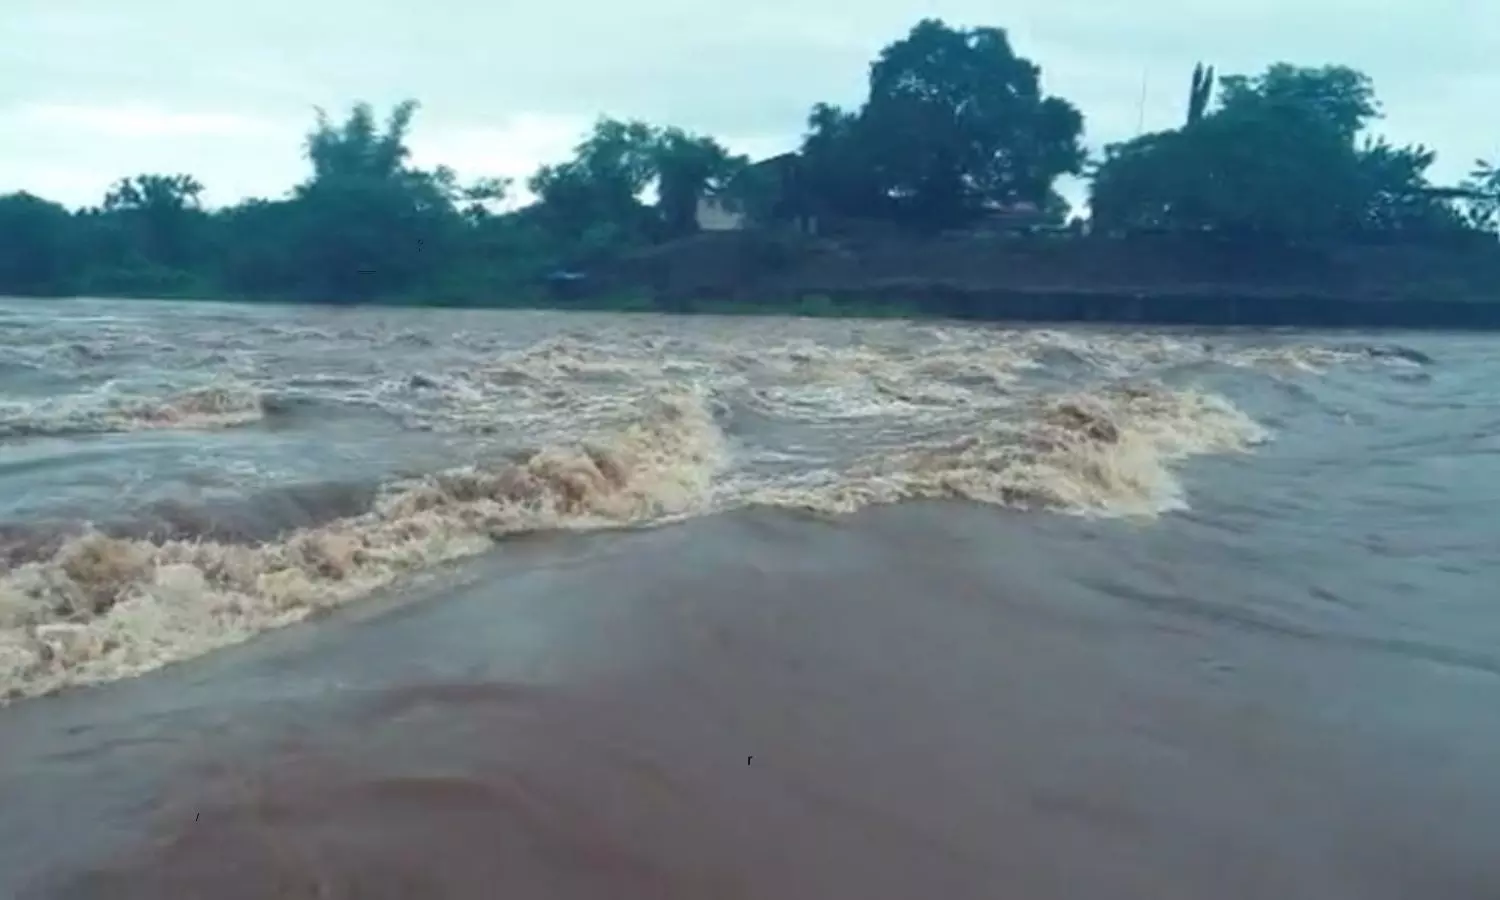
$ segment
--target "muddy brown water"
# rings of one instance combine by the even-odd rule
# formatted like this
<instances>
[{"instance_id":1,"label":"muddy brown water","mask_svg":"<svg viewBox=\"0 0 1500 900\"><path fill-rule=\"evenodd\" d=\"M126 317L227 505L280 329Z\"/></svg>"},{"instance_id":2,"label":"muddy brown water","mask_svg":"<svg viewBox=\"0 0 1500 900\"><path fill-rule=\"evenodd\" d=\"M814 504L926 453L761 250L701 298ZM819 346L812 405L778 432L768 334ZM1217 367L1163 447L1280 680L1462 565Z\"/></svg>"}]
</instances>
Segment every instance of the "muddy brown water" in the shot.
<instances>
[{"instance_id":1,"label":"muddy brown water","mask_svg":"<svg viewBox=\"0 0 1500 900\"><path fill-rule=\"evenodd\" d=\"M0 497L10 549L0 593L0 666L14 701L0 709L0 895L32 897L570 897L1485 898L1500 895L1499 644L1493 511L1500 500L1500 415L1491 399L1496 348L1483 338L989 329L939 325L283 310L101 303L0 304Z\"/></svg>"}]
</instances>

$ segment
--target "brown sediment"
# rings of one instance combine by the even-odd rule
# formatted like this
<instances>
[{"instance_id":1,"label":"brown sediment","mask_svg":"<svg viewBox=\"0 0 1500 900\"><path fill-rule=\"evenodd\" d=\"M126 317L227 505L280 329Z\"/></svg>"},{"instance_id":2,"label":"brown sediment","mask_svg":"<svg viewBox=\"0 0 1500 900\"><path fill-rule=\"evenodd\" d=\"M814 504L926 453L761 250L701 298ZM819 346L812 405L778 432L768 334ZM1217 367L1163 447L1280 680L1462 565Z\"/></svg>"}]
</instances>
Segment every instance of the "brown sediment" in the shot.
<instances>
[{"instance_id":1,"label":"brown sediment","mask_svg":"<svg viewBox=\"0 0 1500 900\"><path fill-rule=\"evenodd\" d=\"M97 529L36 546L53 552L0 573L0 701L138 674L230 644L368 594L407 575L480 552L498 538L531 531L618 527L651 522L690 512L708 503L710 481L722 464L721 438L700 398L688 392L653 398L639 420L615 432L567 446L549 447L511 461L436 473L386 485L367 511L257 542L234 543L200 533L168 538L116 536Z\"/></svg>"},{"instance_id":2,"label":"brown sediment","mask_svg":"<svg viewBox=\"0 0 1500 900\"><path fill-rule=\"evenodd\" d=\"M0 437L75 436L87 434L158 430L208 430L243 426L262 421L267 414L266 399L260 391L252 386L232 381L219 381L163 396L119 396L103 393L25 408L0 419Z\"/></svg>"},{"instance_id":3,"label":"brown sediment","mask_svg":"<svg viewBox=\"0 0 1500 900\"><path fill-rule=\"evenodd\" d=\"M1303 344L1219 349L1171 335L1004 331L901 325L870 331L878 340L850 342L848 329L802 334L782 323L759 335L635 333L560 334L513 346L471 337L486 353L420 359L423 368L301 374L279 381L263 372L251 384L222 380L194 390L144 386L13 404L1 416L14 426L187 427L195 416L244 411L280 428L326 427L323 412L378 409L392 426L464 436L399 480L275 485L279 475L249 474L245 483L177 486L177 498L126 509L81 499L46 508L47 520L0 523L0 701L131 676L233 644L486 549L518 533L636 525L748 506L780 506L841 515L875 504L954 498L1021 509L1148 519L1188 505L1174 470L1183 457L1245 451L1269 434L1221 396L1150 379L1158 368L1218 362L1276 371L1317 369L1363 357L1358 351ZM813 450L764 465L776 451L756 434L813 426ZM543 449L506 458L477 434L505 430L505 451L522 444ZM861 437L833 444L829 427L844 424ZM146 417L115 421L128 408ZM435 472L460 459L474 464Z\"/></svg>"},{"instance_id":4,"label":"brown sediment","mask_svg":"<svg viewBox=\"0 0 1500 900\"><path fill-rule=\"evenodd\" d=\"M902 500L960 498L1001 505L1088 514L1152 516L1182 504L1169 464L1185 455L1243 450L1263 435L1258 426L1226 402L1210 395L1143 382L1032 400L993 422L975 424L962 440L869 455L822 484L744 482L722 487L715 483L729 459L707 398L700 390L667 391L642 398L637 419L609 432L519 455L497 463L443 471L383 485L314 485L275 491L228 506L159 504L137 518L66 532L45 529L28 540L7 540L10 557L31 549L35 554L0 574L0 701L134 675L223 647L393 584L398 578L481 552L498 539L536 531L628 526L747 505L792 506L836 514Z\"/></svg>"},{"instance_id":5,"label":"brown sediment","mask_svg":"<svg viewBox=\"0 0 1500 900\"><path fill-rule=\"evenodd\" d=\"M1500 824L1500 798L1476 763L1495 726L1458 717L1430 729L1423 752L1369 694L1399 684L1460 715L1483 690L1406 659L1363 657L1335 644L1242 630L1235 621L1200 617L1169 624L1143 610L1102 613L1018 549L1028 533L975 510L945 514L893 509L847 528L767 516L693 524L705 536L643 535L631 553L578 565L532 594L512 581L488 585L428 607L429 624L459 603L499 632L532 629L566 636L537 655L581 674L551 682L491 676L398 683L326 700L281 748L214 777L181 769L150 838L84 875L53 885L57 900L160 898L546 898L552 900L1023 898L1027 900L1236 900L1252 898L1486 900L1500 884L1491 838ZM409 616L389 625L412 654L437 653L456 637L424 632ZM1440 772L1421 768L1434 752L1454 765ZM979 529L989 539L967 547L957 536ZM1234 666L1208 666L1205 652Z\"/></svg>"}]
</instances>

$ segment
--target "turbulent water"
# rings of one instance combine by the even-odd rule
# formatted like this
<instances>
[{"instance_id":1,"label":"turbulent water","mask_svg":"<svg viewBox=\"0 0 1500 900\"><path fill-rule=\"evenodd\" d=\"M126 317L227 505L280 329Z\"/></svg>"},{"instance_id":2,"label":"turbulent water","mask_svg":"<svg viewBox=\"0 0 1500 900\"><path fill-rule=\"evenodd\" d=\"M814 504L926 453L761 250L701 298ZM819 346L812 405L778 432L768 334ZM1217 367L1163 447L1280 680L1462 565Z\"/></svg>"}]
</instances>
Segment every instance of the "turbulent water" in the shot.
<instances>
[{"instance_id":1,"label":"turbulent water","mask_svg":"<svg viewBox=\"0 0 1500 900\"><path fill-rule=\"evenodd\" d=\"M1331 729L1318 766L1410 746L1375 732L1417 728L1433 746L1421 765L1446 766L1469 813L1500 828L1500 797L1481 802L1460 761L1494 757L1497 726L1455 743L1479 721L1462 710L1500 674L1500 557L1493 522L1500 500L1500 343L1481 337L1014 328L950 324L477 312L351 310L95 301L0 302L0 698L0 739L39 758L97 726L99 712L46 714L41 694L123 680L226 648L329 609L422 594L454 578L502 595L587 595L589 615L635 603L633 618L607 620L620 642L660 614L626 597L669 590L720 598L734 624L710 628L712 651L687 678L714 684L712 656L730 666L757 604L787 616L847 601L847 615L783 635L721 689L754 710L745 677L770 696L787 672L802 672L804 693L849 685L841 710L906 696L920 682L965 696L967 711L915 693L899 715L956 734L981 708L1026 726L1013 755L1071 714L1100 747L1163 722L1246 715L1270 729L1267 710L1319 702L1307 722ZM403 691L445 666L444 682L502 663L491 607L453 598L442 615L467 616L463 638L404 620L410 635L369 657L329 650L318 659L352 679ZM503 556L520 536L588 531L626 555L543 589ZM18 795L0 816L0 870L58 852ZM1072 608L1140 625L1138 644L1105 642L1093 624L1057 647L1028 632ZM876 726L827 709L822 741L864 741ZM1181 663L1187 640L1212 643L1211 660L1180 683L1159 673ZM980 687L958 660L980 667L993 652L1018 670ZM1149 693L1154 713L1103 736L1092 732ZM1036 598L983 623L964 623L1014 588ZM1464 674L1462 689L1416 668L1377 671L1344 655ZM210 717L229 700L185 700L196 688L177 687L171 706ZM633 706L621 729L686 727ZM1221 692L1237 665L1248 701L1231 709ZM83 796L88 777L59 762L53 779ZM1213 766L1264 758L1231 741ZM907 678L863 657L881 641ZM903 896L899 878L862 889L864 896ZM1362 790L1407 789L1384 768ZM1097 712L1076 693L1111 689L1117 692ZM1193 719L1177 694L1201 678ZM1477 885L1491 873L1451 872L1452 884ZM965 629L995 645L958 651ZM893 829L891 861L916 845ZM1311 732L1276 745L1314 752ZM976 801L971 780L943 808ZM1037 700L1049 690L1076 692L1072 703ZM0 788L22 791L24 763ZM1106 767L1146 757L1112 750ZM1278 802L1316 804L1301 787ZM686 535L657 547L642 532ZM131 740L100 737L90 755ZM650 881L640 896L679 896ZM1048 745L1035 764L1068 753ZM901 736L879 745L900 756Z\"/></svg>"},{"instance_id":2,"label":"turbulent water","mask_svg":"<svg viewBox=\"0 0 1500 900\"><path fill-rule=\"evenodd\" d=\"M1152 517L1187 504L1174 467L1188 456L1246 452L1272 433L1212 388L1227 372L1277 382L1334 365L1391 370L1393 362L1313 343L900 325L425 313L347 313L282 309L71 303L9 306L0 320L6 398L0 410L6 575L0 581L0 693L16 696L132 675L238 641L523 532L646 525L752 505L774 505L840 514L871 504L947 496L1031 510Z\"/></svg>"},{"instance_id":3,"label":"turbulent water","mask_svg":"<svg viewBox=\"0 0 1500 900\"><path fill-rule=\"evenodd\" d=\"M1436 515L1425 493L1455 487L1456 466L1487 464L1500 439L1494 411L1483 401L1485 346L1456 340L1424 352L1315 336L1066 331L925 325L496 313L380 312L133 303L8 303L0 317L0 693L14 697L129 676L245 639L525 532L639 526L762 504L844 515L865 506L925 498L957 498L1025 510L1148 518L1191 507L1180 469L1193 457L1250 453L1276 439L1341 448L1329 463L1368 470L1369 488L1409 514ZM1353 510L1304 508L1292 497L1268 514L1344 529ZM1452 570L1479 565L1480 538L1454 524ZM1473 505L1487 488L1477 476L1451 502Z\"/></svg>"}]
</instances>

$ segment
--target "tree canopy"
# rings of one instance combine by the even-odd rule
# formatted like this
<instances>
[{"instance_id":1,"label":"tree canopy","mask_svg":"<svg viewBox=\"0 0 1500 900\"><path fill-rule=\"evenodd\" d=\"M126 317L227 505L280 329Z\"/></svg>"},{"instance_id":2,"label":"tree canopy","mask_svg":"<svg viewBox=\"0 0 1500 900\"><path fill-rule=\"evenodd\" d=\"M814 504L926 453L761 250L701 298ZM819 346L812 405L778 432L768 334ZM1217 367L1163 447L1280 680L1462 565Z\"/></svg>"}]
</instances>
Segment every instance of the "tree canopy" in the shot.
<instances>
[{"instance_id":1,"label":"tree canopy","mask_svg":"<svg viewBox=\"0 0 1500 900\"><path fill-rule=\"evenodd\" d=\"M1258 75L1228 75L1219 80L1218 105L1207 110L1206 93L1213 88L1200 68L1195 74L1187 123L1180 129L1147 135L1105 148L1104 158L1092 173L1091 204L1095 226L1113 230L1156 229L1217 232L1280 239L1380 231L1449 231L1462 225L1457 212L1427 178L1437 154L1423 146L1396 147L1366 131L1381 113L1369 76L1344 66L1299 67L1279 62Z\"/></svg>"},{"instance_id":2,"label":"tree canopy","mask_svg":"<svg viewBox=\"0 0 1500 900\"><path fill-rule=\"evenodd\" d=\"M956 29L935 18L920 21L907 36L887 46L870 67L867 98L857 112L822 103L813 109L802 151L811 164L809 186L826 212L851 216L884 216L922 227L953 227L969 221L987 210L1024 202L1044 206L1058 176L1079 173L1084 162L1082 114L1066 100L1042 94L1039 66L1016 54L1004 30L997 28Z\"/></svg>"},{"instance_id":3,"label":"tree canopy","mask_svg":"<svg viewBox=\"0 0 1500 900\"><path fill-rule=\"evenodd\" d=\"M731 153L711 137L696 135L675 127L659 128L640 121L623 121L605 117L596 122L591 133L575 147L572 159L540 168L528 184L537 198L535 216L563 246L571 248L574 256L588 257L622 246L685 235L697 229L697 201L707 192L722 187L746 166L746 159ZM646 202L649 192L657 195L654 206Z\"/></svg>"},{"instance_id":4,"label":"tree canopy","mask_svg":"<svg viewBox=\"0 0 1500 900\"><path fill-rule=\"evenodd\" d=\"M1500 231L1500 156L1496 162L1477 161L1469 178L1460 187L1466 205L1465 210L1470 227L1479 230L1493 232Z\"/></svg>"},{"instance_id":5,"label":"tree canopy","mask_svg":"<svg viewBox=\"0 0 1500 900\"><path fill-rule=\"evenodd\" d=\"M798 146L758 166L708 134L628 118L600 117L565 157L542 166L517 189L508 179L490 177L462 183L451 169L415 165L409 146L420 108L411 100L383 114L363 103L336 117L319 110L302 144L306 174L283 195L207 209L205 186L189 173L140 173L117 179L94 206L73 210L24 192L0 195L0 293L259 297L340 302L423 297L481 302L535 288L556 271L587 266L698 231L700 201L711 196L748 216L753 227L791 227L816 220L824 231L865 221L918 233L966 228L982 217L1028 207L1062 221L1060 179L1086 173L1094 232L1175 231L1279 242L1375 235L1400 240L1500 233L1500 161L1476 164L1469 178L1451 187L1431 183L1436 153L1424 145L1394 145L1376 132L1382 110L1370 77L1346 66L1274 63L1258 73L1221 75L1201 64L1191 74L1183 126L1107 146L1095 161L1086 159L1083 115L1070 101L1044 91L1041 67L1017 51L1001 27L962 28L925 18L881 50L868 67L863 94L855 104L814 103Z\"/></svg>"}]
</instances>

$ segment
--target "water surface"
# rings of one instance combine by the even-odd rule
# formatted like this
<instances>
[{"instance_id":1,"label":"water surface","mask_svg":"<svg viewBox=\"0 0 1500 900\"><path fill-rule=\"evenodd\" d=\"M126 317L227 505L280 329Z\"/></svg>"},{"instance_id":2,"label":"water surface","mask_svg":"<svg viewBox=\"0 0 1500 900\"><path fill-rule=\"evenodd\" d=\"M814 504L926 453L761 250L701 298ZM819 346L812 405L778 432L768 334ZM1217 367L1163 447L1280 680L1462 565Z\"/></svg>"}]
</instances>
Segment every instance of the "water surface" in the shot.
<instances>
[{"instance_id":1,"label":"water surface","mask_svg":"<svg viewBox=\"0 0 1500 900\"><path fill-rule=\"evenodd\" d=\"M14 702L0 714L0 894L45 884L55 896L569 896L1490 897L1500 890L1500 784L1490 773L1500 748L1494 511L1500 501L1500 408L1491 402L1497 344L1482 337L1005 328L947 324L307 309L83 301L0 303L0 685Z\"/></svg>"}]
</instances>

